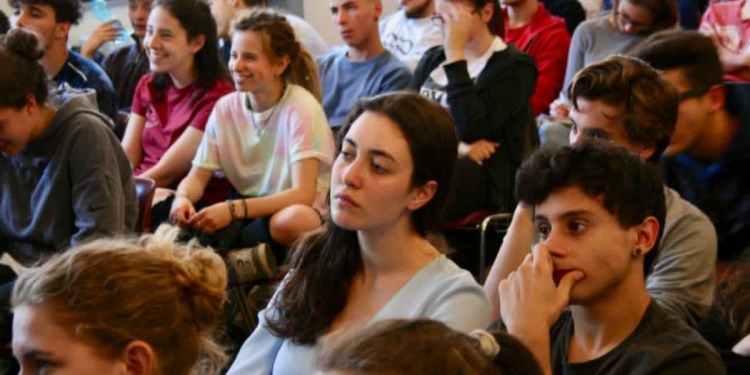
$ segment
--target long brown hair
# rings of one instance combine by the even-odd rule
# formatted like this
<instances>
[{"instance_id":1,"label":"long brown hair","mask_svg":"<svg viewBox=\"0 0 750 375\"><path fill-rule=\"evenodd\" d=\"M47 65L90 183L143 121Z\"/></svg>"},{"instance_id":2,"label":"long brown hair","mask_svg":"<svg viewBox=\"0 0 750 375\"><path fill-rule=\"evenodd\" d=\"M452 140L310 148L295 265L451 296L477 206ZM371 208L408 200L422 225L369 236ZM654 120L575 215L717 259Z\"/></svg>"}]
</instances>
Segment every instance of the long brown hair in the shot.
<instances>
[{"instance_id":1,"label":"long brown hair","mask_svg":"<svg viewBox=\"0 0 750 375\"><path fill-rule=\"evenodd\" d=\"M201 0L157 0L153 3L152 8L160 7L169 12L174 18L178 20L182 28L186 31L188 39L192 40L203 34L205 41L204 45L194 56L194 68L198 76L196 83L200 88L191 98L191 105L201 98L222 79L231 82L227 67L221 59L218 48L217 26L207 3ZM162 101L170 79L168 73L155 73L150 84L157 92L154 102Z\"/></svg>"},{"instance_id":2,"label":"long brown hair","mask_svg":"<svg viewBox=\"0 0 750 375\"><path fill-rule=\"evenodd\" d=\"M304 238L293 248L290 261L292 270L274 302L276 309L269 309L266 317L269 327L277 336L291 338L293 342L300 344L313 344L329 327L346 305L350 285L353 277L362 270L362 260L356 231L347 230L338 226L329 216L322 229ZM340 134L345 134L357 118L365 112L378 113L391 119L399 128L407 142L414 165L411 181L412 186L421 186L430 181L436 181L438 188L432 200L411 214L412 224L418 234L423 237L436 225L447 200L457 156L457 140L454 128L447 112L437 104L412 92L396 92L358 101L350 113ZM340 139L337 149L341 149Z\"/></svg>"},{"instance_id":3,"label":"long brown hair","mask_svg":"<svg viewBox=\"0 0 750 375\"><path fill-rule=\"evenodd\" d=\"M729 335L733 338L735 343L750 333L750 261L743 261L734 265L727 271L728 275L725 279L717 288L713 304L713 308L717 313L719 322Z\"/></svg>"},{"instance_id":4,"label":"long brown hair","mask_svg":"<svg viewBox=\"0 0 750 375\"><path fill-rule=\"evenodd\" d=\"M259 33L263 42L264 53L268 55L271 61L277 62L282 56L288 56L290 61L289 65L283 73L283 77L287 82L299 85L308 90L320 103L322 99L322 92L318 69L313 57L300 43L296 37L294 30L284 16L272 9L256 8L245 12L233 25L234 32L243 32L250 31Z\"/></svg>"}]
</instances>

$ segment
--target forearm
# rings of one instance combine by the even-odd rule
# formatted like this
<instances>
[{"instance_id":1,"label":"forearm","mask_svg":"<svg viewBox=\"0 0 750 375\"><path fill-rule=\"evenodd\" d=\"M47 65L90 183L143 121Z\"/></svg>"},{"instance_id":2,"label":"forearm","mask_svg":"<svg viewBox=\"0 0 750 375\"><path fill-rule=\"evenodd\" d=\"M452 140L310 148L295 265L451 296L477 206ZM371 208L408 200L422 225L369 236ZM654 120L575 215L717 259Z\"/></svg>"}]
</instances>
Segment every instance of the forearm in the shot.
<instances>
[{"instance_id":1,"label":"forearm","mask_svg":"<svg viewBox=\"0 0 750 375\"><path fill-rule=\"evenodd\" d=\"M486 293L490 299L492 306L492 319L494 320L500 317L500 303L498 291L498 286L500 282L506 278L509 274L517 269L531 249L533 238L533 234L532 207L520 203L514 212L512 220L494 262L490 272L483 286Z\"/></svg>"},{"instance_id":2,"label":"forearm","mask_svg":"<svg viewBox=\"0 0 750 375\"><path fill-rule=\"evenodd\" d=\"M245 204L242 203L243 199L232 200L232 202L235 206L236 215L241 218L255 218L268 216L276 213L289 206L296 204L300 204L310 206L314 203L315 197L315 189L307 189L300 187L294 187L275 194L263 197L249 198L244 198ZM248 211L245 213L245 205Z\"/></svg>"},{"instance_id":3,"label":"forearm","mask_svg":"<svg viewBox=\"0 0 750 375\"><path fill-rule=\"evenodd\" d=\"M129 122L121 143L124 150L131 164L133 170L137 169L141 162L143 157L143 150L141 140L143 125L144 127L145 118L135 113L131 113Z\"/></svg>"},{"instance_id":4,"label":"forearm","mask_svg":"<svg viewBox=\"0 0 750 375\"><path fill-rule=\"evenodd\" d=\"M490 127L486 115L485 106L478 94L475 84L470 78L465 60L460 60L450 64L445 64L443 67L448 77L448 84L446 88L447 101L449 106L451 116L454 122L459 140L466 143L472 143L481 139L491 139L488 135L490 132ZM494 142L498 139L492 139Z\"/></svg>"},{"instance_id":5,"label":"forearm","mask_svg":"<svg viewBox=\"0 0 750 375\"><path fill-rule=\"evenodd\" d=\"M178 181L185 175L185 170L178 170L174 168L169 168L162 163L163 159L161 161L151 168L141 174L140 177L150 178L154 180L156 184L156 187L160 187L167 188L174 185Z\"/></svg>"},{"instance_id":6,"label":"forearm","mask_svg":"<svg viewBox=\"0 0 750 375\"><path fill-rule=\"evenodd\" d=\"M197 203L203 195L206 186L211 177L212 172L208 170L203 170L199 172L192 171L181 181L176 191L176 195L185 197L192 203ZM203 175L208 174L208 177ZM199 167L194 167L195 169Z\"/></svg>"}]
</instances>

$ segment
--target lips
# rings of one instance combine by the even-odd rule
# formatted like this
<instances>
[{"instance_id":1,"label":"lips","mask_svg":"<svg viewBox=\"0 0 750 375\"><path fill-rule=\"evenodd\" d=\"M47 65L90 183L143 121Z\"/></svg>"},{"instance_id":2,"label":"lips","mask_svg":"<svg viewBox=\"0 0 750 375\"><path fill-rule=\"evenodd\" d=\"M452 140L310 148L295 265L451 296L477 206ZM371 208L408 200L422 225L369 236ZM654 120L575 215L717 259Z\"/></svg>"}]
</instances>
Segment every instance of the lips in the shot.
<instances>
[{"instance_id":1,"label":"lips","mask_svg":"<svg viewBox=\"0 0 750 375\"><path fill-rule=\"evenodd\" d=\"M334 197L339 205L344 207L355 208L359 208L360 206L354 199L349 196L345 194L336 194Z\"/></svg>"},{"instance_id":2,"label":"lips","mask_svg":"<svg viewBox=\"0 0 750 375\"><path fill-rule=\"evenodd\" d=\"M553 275L552 275L555 285L558 285L564 276L569 273L573 271L572 269L567 269L569 270L557 270L553 271Z\"/></svg>"}]
</instances>

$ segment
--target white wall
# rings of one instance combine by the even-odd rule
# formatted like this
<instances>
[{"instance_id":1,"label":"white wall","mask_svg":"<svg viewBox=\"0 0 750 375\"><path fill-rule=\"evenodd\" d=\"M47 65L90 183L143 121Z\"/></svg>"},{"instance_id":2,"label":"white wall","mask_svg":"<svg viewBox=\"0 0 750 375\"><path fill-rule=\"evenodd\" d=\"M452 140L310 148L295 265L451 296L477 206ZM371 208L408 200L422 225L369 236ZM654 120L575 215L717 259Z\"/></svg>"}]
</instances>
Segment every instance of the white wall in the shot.
<instances>
[{"instance_id":1,"label":"white wall","mask_svg":"<svg viewBox=\"0 0 750 375\"><path fill-rule=\"evenodd\" d=\"M330 13L328 0L287 0L287 2L303 2L304 15L302 15L323 37L331 46L344 44L341 39L333 24ZM89 10L84 12L84 16L79 25L75 27L71 30L70 40L71 44L77 45L81 43L81 38L90 33L98 23ZM126 2L123 1L118 4L111 7L116 16L122 21L124 25L129 26ZM384 12L384 16L396 10L398 4L398 0L383 0ZM11 10L7 0L0 0L0 10L3 10L10 18L11 14ZM290 8L300 8L298 7L290 6Z\"/></svg>"}]
</instances>

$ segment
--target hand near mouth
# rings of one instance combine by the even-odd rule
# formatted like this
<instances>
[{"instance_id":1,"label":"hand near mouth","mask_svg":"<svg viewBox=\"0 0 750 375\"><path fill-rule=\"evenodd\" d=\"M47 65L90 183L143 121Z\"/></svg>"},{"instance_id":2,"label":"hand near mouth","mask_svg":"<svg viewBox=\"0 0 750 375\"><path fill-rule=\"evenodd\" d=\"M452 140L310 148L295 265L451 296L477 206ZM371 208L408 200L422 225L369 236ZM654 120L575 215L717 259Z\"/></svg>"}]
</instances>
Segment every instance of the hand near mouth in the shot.
<instances>
[{"instance_id":1,"label":"hand near mouth","mask_svg":"<svg viewBox=\"0 0 750 375\"><path fill-rule=\"evenodd\" d=\"M506 279L500 282L498 289L502 322L505 324L508 332L516 337L530 349L540 364L545 374L552 374L552 367L550 361L550 339L549 332L552 326L556 322L564 308L568 305L570 293L573 286L584 277L582 272L575 270L566 273L561 279L557 287L553 279L553 270L552 259L546 246L538 243L515 272L510 273Z\"/></svg>"},{"instance_id":2,"label":"hand near mouth","mask_svg":"<svg viewBox=\"0 0 750 375\"><path fill-rule=\"evenodd\" d=\"M552 259L545 245L537 244L531 254L527 255L520 267L499 284L498 290L499 294L502 320L511 333L515 330L523 331L543 329L546 334L569 302L570 291L575 284L584 278L583 273L577 270L571 270L558 274L559 280L557 286L553 276L553 270Z\"/></svg>"}]
</instances>

